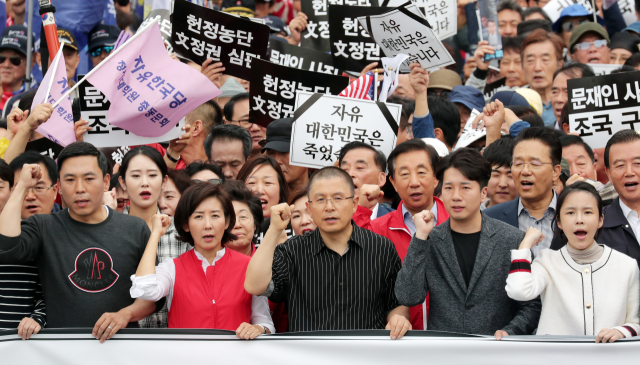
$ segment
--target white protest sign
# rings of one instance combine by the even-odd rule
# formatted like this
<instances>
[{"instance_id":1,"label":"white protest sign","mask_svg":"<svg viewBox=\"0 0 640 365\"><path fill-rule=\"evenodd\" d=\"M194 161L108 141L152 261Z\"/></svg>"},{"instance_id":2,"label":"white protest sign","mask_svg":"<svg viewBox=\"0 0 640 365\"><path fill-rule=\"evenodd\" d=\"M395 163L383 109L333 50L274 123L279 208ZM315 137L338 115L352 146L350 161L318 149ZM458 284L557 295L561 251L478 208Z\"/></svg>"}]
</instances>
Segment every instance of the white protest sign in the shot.
<instances>
[{"instance_id":1,"label":"white protest sign","mask_svg":"<svg viewBox=\"0 0 640 365\"><path fill-rule=\"evenodd\" d=\"M567 7L575 4L579 4L583 5L588 12L592 13L592 4L590 0L553 0L544 5L543 9L549 17L553 23L559 18L562 11Z\"/></svg>"},{"instance_id":2,"label":"white protest sign","mask_svg":"<svg viewBox=\"0 0 640 365\"><path fill-rule=\"evenodd\" d=\"M456 0L411 0L422 12L428 21L433 31L440 40L453 36L457 33L457 4ZM398 7L404 5L408 0L386 0L380 5L386 7Z\"/></svg>"},{"instance_id":3,"label":"white protest sign","mask_svg":"<svg viewBox=\"0 0 640 365\"><path fill-rule=\"evenodd\" d=\"M456 144L452 150L456 150L460 148L469 146L472 143L485 136L486 136L486 127L478 128L474 129L472 126L474 120L480 113L477 109L472 109L470 117L467 121L459 138Z\"/></svg>"},{"instance_id":4,"label":"white protest sign","mask_svg":"<svg viewBox=\"0 0 640 365\"><path fill-rule=\"evenodd\" d=\"M351 141L360 141L371 145L388 156L396 145L396 139L398 124L400 119L402 106L397 104L380 103L372 101L298 91L296 98L296 109L291 136L290 161L291 165L313 168L320 168L334 165L343 146Z\"/></svg>"},{"instance_id":5,"label":"white protest sign","mask_svg":"<svg viewBox=\"0 0 640 365\"><path fill-rule=\"evenodd\" d=\"M619 0L617 1L620 11L627 26L633 23L638 21L636 14L635 4L634 0Z\"/></svg>"},{"instance_id":6,"label":"white protest sign","mask_svg":"<svg viewBox=\"0 0 640 365\"><path fill-rule=\"evenodd\" d=\"M424 16L415 4L411 4L405 7L400 7L386 13L377 16L359 17L358 19L362 25L369 33L383 51L387 57L393 57L402 53L410 56L403 62L400 71L405 72L410 72L409 65L414 62L418 62L426 70L435 70L455 62L440 40L436 37L432 29L428 27Z\"/></svg>"},{"instance_id":7,"label":"white protest sign","mask_svg":"<svg viewBox=\"0 0 640 365\"><path fill-rule=\"evenodd\" d=\"M618 69L622 67L622 65L616 64L596 64L588 63L587 65L592 68L596 76L607 75L611 73L613 71Z\"/></svg>"},{"instance_id":8,"label":"white protest sign","mask_svg":"<svg viewBox=\"0 0 640 365\"><path fill-rule=\"evenodd\" d=\"M393 58L383 57L382 56L381 61L383 65L384 73L384 77L381 89L380 94L377 100L382 102L386 102L388 96L393 94L398 85L399 72L401 64L408 56L404 54L400 54Z\"/></svg>"}]
</instances>

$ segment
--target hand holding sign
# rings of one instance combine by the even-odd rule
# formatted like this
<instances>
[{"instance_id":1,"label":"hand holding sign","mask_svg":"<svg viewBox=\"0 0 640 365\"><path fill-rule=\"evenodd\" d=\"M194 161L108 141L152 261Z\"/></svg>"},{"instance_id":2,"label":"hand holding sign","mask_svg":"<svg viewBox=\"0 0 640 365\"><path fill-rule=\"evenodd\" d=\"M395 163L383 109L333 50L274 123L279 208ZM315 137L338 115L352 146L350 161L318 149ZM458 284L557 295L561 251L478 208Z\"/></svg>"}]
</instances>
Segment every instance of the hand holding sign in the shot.
<instances>
[{"instance_id":1,"label":"hand holding sign","mask_svg":"<svg viewBox=\"0 0 640 365\"><path fill-rule=\"evenodd\" d=\"M409 77L410 83L415 92L416 95L426 93L429 83L429 73L416 62L410 65L411 71Z\"/></svg>"},{"instance_id":2,"label":"hand holding sign","mask_svg":"<svg viewBox=\"0 0 640 365\"><path fill-rule=\"evenodd\" d=\"M294 45L300 44L301 38L301 33L307 28L308 22L308 17L303 12L299 12L295 18L289 23L289 29L291 33L291 39L290 43Z\"/></svg>"},{"instance_id":3,"label":"hand holding sign","mask_svg":"<svg viewBox=\"0 0 640 365\"><path fill-rule=\"evenodd\" d=\"M201 73L206 77L219 88L221 87L220 82L220 78L225 70L225 68L221 62L214 63L213 59L209 58L204 61L201 67Z\"/></svg>"},{"instance_id":4,"label":"hand holding sign","mask_svg":"<svg viewBox=\"0 0 640 365\"><path fill-rule=\"evenodd\" d=\"M478 69L487 71L491 62L484 62L485 55L489 54L493 55L495 52L495 48L489 45L489 42L485 40L478 42L478 47L474 54L474 59L476 62Z\"/></svg>"}]
</instances>

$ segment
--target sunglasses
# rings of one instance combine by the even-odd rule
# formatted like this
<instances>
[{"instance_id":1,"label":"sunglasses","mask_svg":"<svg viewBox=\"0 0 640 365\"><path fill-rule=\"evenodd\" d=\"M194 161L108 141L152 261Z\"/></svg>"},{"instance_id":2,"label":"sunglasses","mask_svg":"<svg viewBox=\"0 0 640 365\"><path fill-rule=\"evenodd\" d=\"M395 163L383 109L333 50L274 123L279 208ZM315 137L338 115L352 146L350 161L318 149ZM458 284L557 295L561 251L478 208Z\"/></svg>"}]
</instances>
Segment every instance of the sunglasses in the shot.
<instances>
[{"instance_id":1,"label":"sunglasses","mask_svg":"<svg viewBox=\"0 0 640 365\"><path fill-rule=\"evenodd\" d=\"M3 64L7 58L8 58L11 64L15 66L19 66L22 62L22 58L18 56L7 57L7 56L0 55L0 64Z\"/></svg>"},{"instance_id":2,"label":"sunglasses","mask_svg":"<svg viewBox=\"0 0 640 365\"><path fill-rule=\"evenodd\" d=\"M607 45L607 40L602 39L604 40L598 40L591 42L584 42L576 44L574 49L577 50L589 50L592 44L596 49L601 48Z\"/></svg>"},{"instance_id":3,"label":"sunglasses","mask_svg":"<svg viewBox=\"0 0 640 365\"><path fill-rule=\"evenodd\" d=\"M572 32L573 30L576 26L590 21L590 20L583 19L583 20L578 21L577 24L573 22L569 21L562 24L562 29L566 32Z\"/></svg>"},{"instance_id":4,"label":"sunglasses","mask_svg":"<svg viewBox=\"0 0 640 365\"><path fill-rule=\"evenodd\" d=\"M91 56L93 57L97 57L101 55L102 51L104 50L107 54L113 51L114 47L112 46L106 46L104 47L100 47L91 52Z\"/></svg>"},{"instance_id":5,"label":"sunglasses","mask_svg":"<svg viewBox=\"0 0 640 365\"><path fill-rule=\"evenodd\" d=\"M222 179L213 179L205 180L193 179L192 182L197 184L198 183L206 182L210 183L214 185L218 185L222 184Z\"/></svg>"}]
</instances>

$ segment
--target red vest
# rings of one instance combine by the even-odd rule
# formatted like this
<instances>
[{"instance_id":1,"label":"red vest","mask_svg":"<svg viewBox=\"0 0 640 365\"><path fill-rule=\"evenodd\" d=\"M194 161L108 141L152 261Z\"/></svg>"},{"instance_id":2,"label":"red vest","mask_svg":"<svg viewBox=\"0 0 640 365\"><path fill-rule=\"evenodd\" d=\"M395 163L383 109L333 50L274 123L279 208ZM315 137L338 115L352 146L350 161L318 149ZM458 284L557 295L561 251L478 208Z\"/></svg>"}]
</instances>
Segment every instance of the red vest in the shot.
<instances>
[{"instance_id":1,"label":"red vest","mask_svg":"<svg viewBox=\"0 0 640 365\"><path fill-rule=\"evenodd\" d=\"M171 305L168 315L169 323L169 328L199 328L222 329L235 331L243 322L250 323L252 299L251 295L245 291L244 286L245 276L250 257L226 248L224 256L213 265L208 267L205 275L202 266L202 262L197 258L193 248L174 260L176 274Z\"/></svg>"}]
</instances>

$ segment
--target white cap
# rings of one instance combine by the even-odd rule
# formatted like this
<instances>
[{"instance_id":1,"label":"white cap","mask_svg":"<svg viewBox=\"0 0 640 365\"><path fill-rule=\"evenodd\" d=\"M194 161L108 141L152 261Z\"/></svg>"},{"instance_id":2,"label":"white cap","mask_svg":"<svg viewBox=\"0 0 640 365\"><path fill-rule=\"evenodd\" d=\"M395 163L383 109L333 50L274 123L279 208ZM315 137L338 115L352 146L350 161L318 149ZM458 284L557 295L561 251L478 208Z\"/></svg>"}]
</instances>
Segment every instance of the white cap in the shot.
<instances>
[{"instance_id":1,"label":"white cap","mask_svg":"<svg viewBox=\"0 0 640 365\"><path fill-rule=\"evenodd\" d=\"M444 157L448 155L449 151L446 145L441 141L435 138L422 138L423 141L428 145L432 146L436 151L440 157Z\"/></svg>"}]
</instances>

